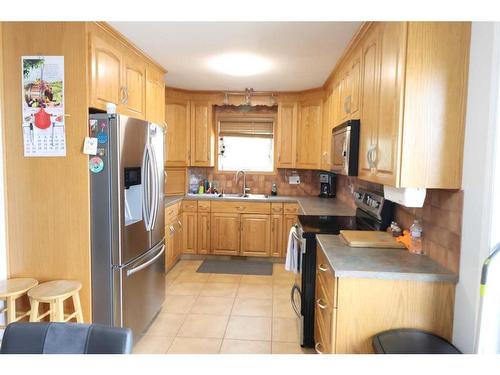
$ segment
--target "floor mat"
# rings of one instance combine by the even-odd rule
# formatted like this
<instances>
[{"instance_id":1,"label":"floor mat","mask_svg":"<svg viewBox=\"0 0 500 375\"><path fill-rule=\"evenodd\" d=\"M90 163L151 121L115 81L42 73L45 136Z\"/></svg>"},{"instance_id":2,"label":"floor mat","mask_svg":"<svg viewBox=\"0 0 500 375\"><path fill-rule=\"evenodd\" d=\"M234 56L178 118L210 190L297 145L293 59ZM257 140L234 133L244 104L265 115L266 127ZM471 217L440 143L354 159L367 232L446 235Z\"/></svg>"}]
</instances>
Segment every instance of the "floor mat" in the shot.
<instances>
[{"instance_id":1,"label":"floor mat","mask_svg":"<svg viewBox=\"0 0 500 375\"><path fill-rule=\"evenodd\" d=\"M198 273L232 274L241 275L272 275L273 267L273 263L267 262L240 260L204 260L203 262L197 270Z\"/></svg>"}]
</instances>

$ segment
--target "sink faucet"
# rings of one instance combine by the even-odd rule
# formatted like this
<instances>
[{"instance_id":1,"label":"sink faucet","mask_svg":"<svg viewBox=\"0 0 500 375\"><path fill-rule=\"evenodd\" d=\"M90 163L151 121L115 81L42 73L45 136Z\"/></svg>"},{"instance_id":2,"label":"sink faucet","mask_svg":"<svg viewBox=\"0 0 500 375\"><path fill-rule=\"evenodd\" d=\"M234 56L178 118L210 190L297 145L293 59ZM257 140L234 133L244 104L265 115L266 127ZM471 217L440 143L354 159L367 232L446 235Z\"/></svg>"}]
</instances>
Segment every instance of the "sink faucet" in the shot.
<instances>
[{"instance_id":1,"label":"sink faucet","mask_svg":"<svg viewBox=\"0 0 500 375\"><path fill-rule=\"evenodd\" d=\"M246 175L244 171L242 170L240 170L236 172L235 178L235 182L238 183L239 175L242 174L243 176L243 180L242 195L243 197L247 196L247 192L251 191L250 190L250 189L246 187Z\"/></svg>"}]
</instances>

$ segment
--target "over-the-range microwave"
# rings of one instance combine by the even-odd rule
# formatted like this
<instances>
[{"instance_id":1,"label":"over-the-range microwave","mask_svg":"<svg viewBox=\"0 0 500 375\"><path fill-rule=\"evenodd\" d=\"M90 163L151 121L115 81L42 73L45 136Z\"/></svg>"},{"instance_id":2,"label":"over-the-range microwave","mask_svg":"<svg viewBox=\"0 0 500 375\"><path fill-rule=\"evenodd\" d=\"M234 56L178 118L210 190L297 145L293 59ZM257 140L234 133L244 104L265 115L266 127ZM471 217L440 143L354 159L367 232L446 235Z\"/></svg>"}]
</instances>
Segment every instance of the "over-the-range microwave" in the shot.
<instances>
[{"instance_id":1,"label":"over-the-range microwave","mask_svg":"<svg viewBox=\"0 0 500 375\"><path fill-rule=\"evenodd\" d=\"M350 120L332 129L331 155L331 171L340 174L350 176L358 176L358 170L359 144L360 124L360 120Z\"/></svg>"}]
</instances>

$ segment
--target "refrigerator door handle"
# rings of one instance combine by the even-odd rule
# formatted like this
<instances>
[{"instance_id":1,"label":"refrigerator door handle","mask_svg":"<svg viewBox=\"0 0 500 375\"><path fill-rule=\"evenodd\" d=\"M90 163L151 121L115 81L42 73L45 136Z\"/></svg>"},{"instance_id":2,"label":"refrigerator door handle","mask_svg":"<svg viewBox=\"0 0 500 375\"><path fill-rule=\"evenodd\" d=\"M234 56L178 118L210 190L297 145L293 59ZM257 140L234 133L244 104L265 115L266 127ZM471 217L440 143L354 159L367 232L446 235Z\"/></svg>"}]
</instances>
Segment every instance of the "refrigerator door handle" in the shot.
<instances>
[{"instance_id":1,"label":"refrigerator door handle","mask_svg":"<svg viewBox=\"0 0 500 375\"><path fill-rule=\"evenodd\" d=\"M162 245L160 252L151 259L150 260L135 267L131 269L126 271L126 276L128 277L132 275L137 272L138 272L152 264L160 257L162 256L165 250L165 245Z\"/></svg>"},{"instance_id":2,"label":"refrigerator door handle","mask_svg":"<svg viewBox=\"0 0 500 375\"><path fill-rule=\"evenodd\" d=\"M149 163L148 158L148 145L146 144L143 154L142 166L141 171L141 179L143 186L142 193L143 191L143 201L142 208L144 221L146 230L150 232L150 218L149 195L149 174L148 167Z\"/></svg>"},{"instance_id":3,"label":"refrigerator door handle","mask_svg":"<svg viewBox=\"0 0 500 375\"><path fill-rule=\"evenodd\" d=\"M153 184L152 195L152 202L151 219L150 223L151 231L155 226L158 213L159 197L159 183L160 179L158 173L156 160L156 156L153 148L149 145L150 154L151 168Z\"/></svg>"}]
</instances>

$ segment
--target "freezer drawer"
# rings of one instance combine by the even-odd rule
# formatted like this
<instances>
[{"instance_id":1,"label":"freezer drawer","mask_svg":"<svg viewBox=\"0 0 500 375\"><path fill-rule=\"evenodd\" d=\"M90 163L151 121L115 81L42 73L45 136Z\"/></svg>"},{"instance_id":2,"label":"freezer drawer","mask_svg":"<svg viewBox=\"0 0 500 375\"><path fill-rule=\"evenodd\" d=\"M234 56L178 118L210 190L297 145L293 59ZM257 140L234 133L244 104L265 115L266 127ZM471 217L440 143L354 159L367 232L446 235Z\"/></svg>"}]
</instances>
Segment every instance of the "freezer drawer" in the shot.
<instances>
[{"instance_id":1,"label":"freezer drawer","mask_svg":"<svg viewBox=\"0 0 500 375\"><path fill-rule=\"evenodd\" d=\"M115 268L115 279L119 284L119 288L116 288L115 302L117 305L115 319L115 325L131 328L135 336L140 335L146 328L161 308L165 297L165 281L164 277L165 263L165 245L163 240L158 245L139 258L120 268Z\"/></svg>"}]
</instances>

